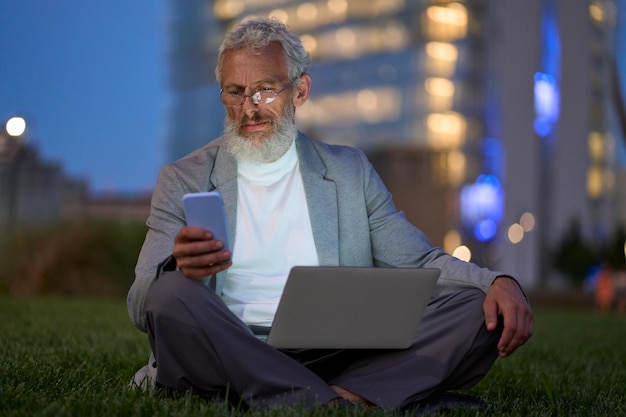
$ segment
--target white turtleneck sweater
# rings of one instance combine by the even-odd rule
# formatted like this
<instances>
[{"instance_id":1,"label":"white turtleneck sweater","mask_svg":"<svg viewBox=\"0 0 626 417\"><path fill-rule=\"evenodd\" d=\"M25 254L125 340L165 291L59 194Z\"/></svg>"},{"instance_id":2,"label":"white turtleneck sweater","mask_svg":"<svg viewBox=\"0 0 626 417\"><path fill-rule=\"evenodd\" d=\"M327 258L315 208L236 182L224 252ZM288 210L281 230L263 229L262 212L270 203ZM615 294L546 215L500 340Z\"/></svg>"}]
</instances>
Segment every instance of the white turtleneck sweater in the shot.
<instances>
[{"instance_id":1,"label":"white turtleneck sweater","mask_svg":"<svg viewBox=\"0 0 626 417\"><path fill-rule=\"evenodd\" d=\"M238 185L237 224L233 250L233 265L227 271L222 297L230 309L247 324L266 326L271 325L290 269L296 265L318 265L319 261L315 247L303 183L300 172L297 153L294 141L288 151L277 161L265 164L247 163L238 162Z\"/></svg>"}]
</instances>

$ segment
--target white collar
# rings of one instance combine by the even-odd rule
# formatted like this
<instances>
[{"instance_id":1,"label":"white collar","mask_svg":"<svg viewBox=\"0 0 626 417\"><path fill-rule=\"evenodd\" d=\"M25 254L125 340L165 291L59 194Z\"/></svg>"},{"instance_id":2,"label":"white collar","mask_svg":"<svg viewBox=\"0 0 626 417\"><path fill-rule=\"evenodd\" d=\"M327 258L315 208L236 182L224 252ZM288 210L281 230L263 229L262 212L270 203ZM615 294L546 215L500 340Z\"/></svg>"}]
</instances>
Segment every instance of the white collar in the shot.
<instances>
[{"instance_id":1,"label":"white collar","mask_svg":"<svg viewBox=\"0 0 626 417\"><path fill-rule=\"evenodd\" d=\"M295 142L294 140L284 155L274 162L266 163L242 162L238 162L238 176L252 182L264 185L270 185L276 182L286 174L294 169L298 160Z\"/></svg>"}]
</instances>

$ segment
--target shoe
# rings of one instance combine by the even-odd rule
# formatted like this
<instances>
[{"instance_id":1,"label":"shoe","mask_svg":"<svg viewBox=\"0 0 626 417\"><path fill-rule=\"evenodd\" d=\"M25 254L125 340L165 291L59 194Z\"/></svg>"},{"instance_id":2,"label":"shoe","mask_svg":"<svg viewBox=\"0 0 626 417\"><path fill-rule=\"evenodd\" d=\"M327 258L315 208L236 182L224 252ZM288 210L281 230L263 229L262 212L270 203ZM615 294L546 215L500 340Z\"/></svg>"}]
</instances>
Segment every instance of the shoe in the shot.
<instances>
[{"instance_id":1,"label":"shoe","mask_svg":"<svg viewBox=\"0 0 626 417\"><path fill-rule=\"evenodd\" d=\"M414 416L423 416L432 415L436 413L443 413L448 412L454 409L464 409L484 412L488 409L489 405L479 398L464 394L447 392L436 394L424 400L414 403L407 407L411 411L415 412Z\"/></svg>"}]
</instances>

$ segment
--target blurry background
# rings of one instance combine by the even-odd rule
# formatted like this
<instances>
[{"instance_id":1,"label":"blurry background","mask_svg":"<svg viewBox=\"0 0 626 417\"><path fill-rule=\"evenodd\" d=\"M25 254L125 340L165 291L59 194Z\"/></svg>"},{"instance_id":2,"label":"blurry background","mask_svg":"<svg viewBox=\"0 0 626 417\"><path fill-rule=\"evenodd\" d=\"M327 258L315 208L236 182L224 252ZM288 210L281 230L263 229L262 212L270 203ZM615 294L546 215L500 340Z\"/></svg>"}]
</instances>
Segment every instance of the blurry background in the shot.
<instances>
[{"instance_id":1,"label":"blurry background","mask_svg":"<svg viewBox=\"0 0 626 417\"><path fill-rule=\"evenodd\" d=\"M391 190L399 208L439 246L461 258L515 275L527 289L539 293L578 290L589 294L601 272L609 271L616 286L624 285L626 238L626 112L623 105L626 80L626 0L457 0L147 0L132 2L114 0L97 4L69 0L52 3L0 0L0 122L0 153L0 220L5 243L2 255L14 266L0 273L0 290L13 293L62 292L124 292L133 280L132 268L145 228L150 193L160 166L181 156L221 134L224 115L213 70L223 32L249 16L275 16L300 34L314 61L312 98L296 115L302 131L327 142L354 145L364 150ZM73 279L57 278L75 270Z\"/></svg>"}]
</instances>

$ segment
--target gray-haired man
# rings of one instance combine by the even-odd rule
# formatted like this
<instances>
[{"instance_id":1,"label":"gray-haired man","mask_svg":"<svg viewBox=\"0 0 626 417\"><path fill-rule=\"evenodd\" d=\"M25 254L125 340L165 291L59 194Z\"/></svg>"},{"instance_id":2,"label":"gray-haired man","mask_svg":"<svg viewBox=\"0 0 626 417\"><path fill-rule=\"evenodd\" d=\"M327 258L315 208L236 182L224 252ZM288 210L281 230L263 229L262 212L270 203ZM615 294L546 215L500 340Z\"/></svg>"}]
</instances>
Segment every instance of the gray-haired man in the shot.
<instances>
[{"instance_id":1,"label":"gray-haired man","mask_svg":"<svg viewBox=\"0 0 626 417\"><path fill-rule=\"evenodd\" d=\"M468 397L445 397L446 390L471 387L486 374L497 357L509 356L532 335L532 312L519 285L511 278L457 259L430 245L426 237L395 208L390 195L362 152L350 147L328 145L304 136L295 126L295 110L306 102L311 91L310 58L297 37L278 21L259 19L243 23L229 33L221 46L215 75L221 87L221 99L226 108L225 135L161 170L148 221L149 230L136 267L136 278L128 297L129 316L138 328L147 332L156 362L156 383L160 386L212 396L229 395L258 410L273 405L303 404L309 407L345 400L368 403L387 409L399 409L451 402L451 406L479 406L483 403ZM308 351L295 353L277 350L257 338L250 328L270 327L289 269L296 265L332 265L440 268L437 295L428 307L415 342L409 349L390 351L340 351L321 359L322 352ZM234 247L231 254L209 231L186 226L181 202L184 193L219 190L223 196ZM304 366L312 358L315 366Z\"/></svg>"}]
</instances>

